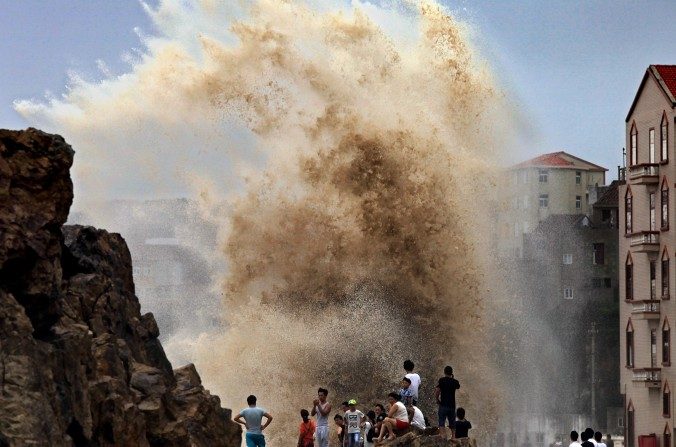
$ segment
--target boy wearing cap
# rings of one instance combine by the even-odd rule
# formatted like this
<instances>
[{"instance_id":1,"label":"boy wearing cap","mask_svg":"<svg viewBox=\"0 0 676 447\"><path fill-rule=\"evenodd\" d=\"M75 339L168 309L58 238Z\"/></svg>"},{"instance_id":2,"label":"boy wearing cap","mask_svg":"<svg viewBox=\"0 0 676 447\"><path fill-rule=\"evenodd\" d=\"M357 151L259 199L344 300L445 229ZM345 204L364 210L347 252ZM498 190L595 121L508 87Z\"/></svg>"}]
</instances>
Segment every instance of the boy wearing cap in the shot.
<instances>
[{"instance_id":1,"label":"boy wearing cap","mask_svg":"<svg viewBox=\"0 0 676 447\"><path fill-rule=\"evenodd\" d=\"M404 405L408 407L413 405L413 395L411 387L412 382L408 377L404 377L401 382L402 387L399 392L401 397L401 401Z\"/></svg>"},{"instance_id":2,"label":"boy wearing cap","mask_svg":"<svg viewBox=\"0 0 676 447\"><path fill-rule=\"evenodd\" d=\"M365 421L365 415L360 411L356 409L357 402L354 398L348 401L349 410L345 412L344 418L347 431L347 435L345 439L345 447L360 447L361 430Z\"/></svg>"}]
</instances>

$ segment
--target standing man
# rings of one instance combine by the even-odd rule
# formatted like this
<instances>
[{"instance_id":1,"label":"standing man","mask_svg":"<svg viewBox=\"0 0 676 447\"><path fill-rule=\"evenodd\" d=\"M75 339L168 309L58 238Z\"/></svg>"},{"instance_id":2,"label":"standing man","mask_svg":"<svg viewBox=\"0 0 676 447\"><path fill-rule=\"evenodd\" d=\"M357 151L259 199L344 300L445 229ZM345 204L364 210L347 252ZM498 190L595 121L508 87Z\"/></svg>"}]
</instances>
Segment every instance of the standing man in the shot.
<instances>
[{"instance_id":1,"label":"standing man","mask_svg":"<svg viewBox=\"0 0 676 447\"><path fill-rule=\"evenodd\" d=\"M412 392L413 405L417 405L419 397L419 388L421 383L421 379L419 374L413 372L415 365L411 360L406 360L403 365L406 372L405 377L409 379L411 384L410 388Z\"/></svg>"},{"instance_id":2,"label":"standing man","mask_svg":"<svg viewBox=\"0 0 676 447\"><path fill-rule=\"evenodd\" d=\"M248 408L243 409L233 421L245 426L247 432L246 435L246 447L266 447L265 438L262 432L265 430L272 420L272 416L263 409L256 406L257 399L255 395L250 395L247 399ZM267 418L265 424L261 425L263 417Z\"/></svg>"},{"instance_id":3,"label":"standing man","mask_svg":"<svg viewBox=\"0 0 676 447\"><path fill-rule=\"evenodd\" d=\"M328 390L323 388L318 388L318 398L313 401L313 407L311 414L316 417L316 431L315 431L318 447L328 447L329 443L329 422L328 417L331 411L331 406L327 400Z\"/></svg>"},{"instance_id":4,"label":"standing man","mask_svg":"<svg viewBox=\"0 0 676 447\"><path fill-rule=\"evenodd\" d=\"M365 415L360 411L356 409L357 401L354 399L350 399L348 403L349 409L344 416L345 424L347 427L347 438L346 447L359 447L361 439L361 430L365 421Z\"/></svg>"},{"instance_id":5,"label":"standing man","mask_svg":"<svg viewBox=\"0 0 676 447\"><path fill-rule=\"evenodd\" d=\"M435 390L435 395L438 405L438 423L439 427L444 427L447 419L452 432L454 427L456 408L455 394L456 390L460 388L460 383L453 377L453 370L451 366L446 366L444 369L444 377L440 378Z\"/></svg>"}]
</instances>

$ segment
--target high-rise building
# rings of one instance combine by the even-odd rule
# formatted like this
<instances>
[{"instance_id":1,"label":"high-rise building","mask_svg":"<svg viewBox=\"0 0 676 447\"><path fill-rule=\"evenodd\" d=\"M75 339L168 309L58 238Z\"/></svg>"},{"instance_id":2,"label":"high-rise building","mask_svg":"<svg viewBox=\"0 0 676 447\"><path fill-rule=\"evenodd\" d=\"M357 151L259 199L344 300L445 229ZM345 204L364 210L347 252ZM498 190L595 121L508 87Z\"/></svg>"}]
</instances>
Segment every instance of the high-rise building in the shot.
<instances>
[{"instance_id":1,"label":"high-rise building","mask_svg":"<svg viewBox=\"0 0 676 447\"><path fill-rule=\"evenodd\" d=\"M676 363L672 366L672 349L670 325L676 323L676 275L676 240L676 222L671 187L676 181L676 153L674 149L676 121L676 65L650 65L646 71L626 118L627 167L621 178L624 182L619 189L620 215L619 261L620 265L620 384L625 406L625 447L652 445L671 447L675 418L671 387L676 387Z\"/></svg>"}]
</instances>

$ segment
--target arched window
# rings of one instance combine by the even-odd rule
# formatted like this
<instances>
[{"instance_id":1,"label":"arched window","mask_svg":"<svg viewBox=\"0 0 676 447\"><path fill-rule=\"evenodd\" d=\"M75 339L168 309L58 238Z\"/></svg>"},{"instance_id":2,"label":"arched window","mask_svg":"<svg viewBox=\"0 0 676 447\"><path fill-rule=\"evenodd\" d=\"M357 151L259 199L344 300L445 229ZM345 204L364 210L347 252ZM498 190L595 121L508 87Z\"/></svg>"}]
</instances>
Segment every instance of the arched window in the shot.
<instances>
[{"instance_id":1,"label":"arched window","mask_svg":"<svg viewBox=\"0 0 676 447\"><path fill-rule=\"evenodd\" d=\"M666 422L663 437L663 446L661 447L671 447L671 433L668 422L667 424Z\"/></svg>"},{"instance_id":2,"label":"arched window","mask_svg":"<svg viewBox=\"0 0 676 447\"><path fill-rule=\"evenodd\" d=\"M669 186L666 177L663 180L661 190L661 227L664 231L669 228Z\"/></svg>"},{"instance_id":3,"label":"arched window","mask_svg":"<svg viewBox=\"0 0 676 447\"><path fill-rule=\"evenodd\" d=\"M670 276L669 269L670 271L669 258L668 253L665 246L665 248L663 251L661 263L661 298L664 300L669 299L670 290L669 289L669 282Z\"/></svg>"},{"instance_id":4,"label":"arched window","mask_svg":"<svg viewBox=\"0 0 676 447\"><path fill-rule=\"evenodd\" d=\"M665 418L669 418L671 414L671 407L670 390L669 386L668 381L665 381L665 385L664 385L662 398L663 406L663 415Z\"/></svg>"},{"instance_id":5,"label":"arched window","mask_svg":"<svg viewBox=\"0 0 676 447\"><path fill-rule=\"evenodd\" d=\"M668 161L668 121L667 116L665 111L663 113L661 124L660 141L661 153L661 157L662 161Z\"/></svg>"},{"instance_id":6,"label":"arched window","mask_svg":"<svg viewBox=\"0 0 676 447\"><path fill-rule=\"evenodd\" d=\"M625 266L625 300L633 300L633 263L630 252L627 256Z\"/></svg>"},{"instance_id":7,"label":"arched window","mask_svg":"<svg viewBox=\"0 0 676 447\"><path fill-rule=\"evenodd\" d=\"M667 318L665 317L662 328L662 362L663 366L670 366L670 326Z\"/></svg>"},{"instance_id":8,"label":"arched window","mask_svg":"<svg viewBox=\"0 0 676 447\"><path fill-rule=\"evenodd\" d=\"M634 165L638 163L638 152L637 148L638 134L636 126L634 121L631 126L630 135L630 165Z\"/></svg>"},{"instance_id":9,"label":"arched window","mask_svg":"<svg viewBox=\"0 0 676 447\"><path fill-rule=\"evenodd\" d=\"M625 233L628 234L632 233L633 224L632 217L632 193L630 188L628 186L625 196Z\"/></svg>"},{"instance_id":10,"label":"arched window","mask_svg":"<svg viewBox=\"0 0 676 447\"><path fill-rule=\"evenodd\" d=\"M634 408L632 402L630 401L627 407L626 430L626 447L635 447L635 434Z\"/></svg>"},{"instance_id":11,"label":"arched window","mask_svg":"<svg viewBox=\"0 0 676 447\"><path fill-rule=\"evenodd\" d=\"M626 329L626 365L629 369L634 367L634 336L633 338L634 331L632 322L630 317Z\"/></svg>"}]
</instances>

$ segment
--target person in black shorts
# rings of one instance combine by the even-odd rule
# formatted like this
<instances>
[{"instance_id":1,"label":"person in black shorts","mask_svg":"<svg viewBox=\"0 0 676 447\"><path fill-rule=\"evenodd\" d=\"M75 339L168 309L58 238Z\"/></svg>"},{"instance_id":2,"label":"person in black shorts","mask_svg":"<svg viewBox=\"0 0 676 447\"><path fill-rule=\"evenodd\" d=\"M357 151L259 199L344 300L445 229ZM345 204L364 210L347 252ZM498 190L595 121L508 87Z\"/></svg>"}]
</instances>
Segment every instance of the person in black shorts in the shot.
<instances>
[{"instance_id":1,"label":"person in black shorts","mask_svg":"<svg viewBox=\"0 0 676 447\"><path fill-rule=\"evenodd\" d=\"M455 438L467 438L469 431L472 427L471 423L465 419L465 412L464 408L457 408L457 419L455 422Z\"/></svg>"},{"instance_id":2,"label":"person in black shorts","mask_svg":"<svg viewBox=\"0 0 676 447\"><path fill-rule=\"evenodd\" d=\"M438 411L438 423L439 427L444 427L447 419L451 429L453 430L454 426L456 409L455 391L460 388L460 384L453 376L453 370L451 366L446 366L444 369L444 377L440 378L436 387L435 392L436 399L439 406Z\"/></svg>"}]
</instances>

